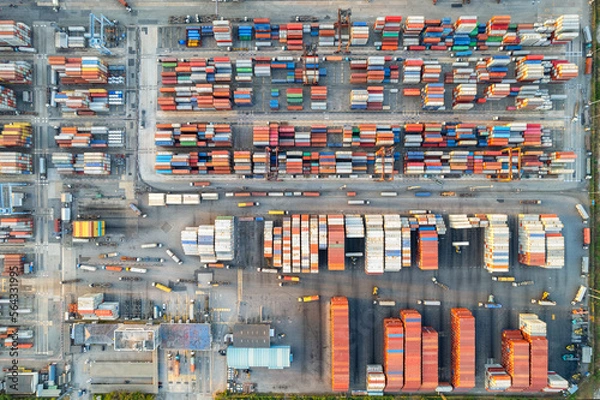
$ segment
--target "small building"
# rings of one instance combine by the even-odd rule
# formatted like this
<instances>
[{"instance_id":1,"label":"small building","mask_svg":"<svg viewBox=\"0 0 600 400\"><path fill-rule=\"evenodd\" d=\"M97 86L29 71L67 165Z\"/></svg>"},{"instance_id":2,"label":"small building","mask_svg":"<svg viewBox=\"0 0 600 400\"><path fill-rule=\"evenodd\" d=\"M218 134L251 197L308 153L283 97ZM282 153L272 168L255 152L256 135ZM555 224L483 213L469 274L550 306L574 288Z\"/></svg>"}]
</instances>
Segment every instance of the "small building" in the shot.
<instances>
[{"instance_id":1,"label":"small building","mask_svg":"<svg viewBox=\"0 0 600 400\"><path fill-rule=\"evenodd\" d=\"M98 305L98 306L94 313L99 320L117 320L119 317L119 302L105 302Z\"/></svg>"},{"instance_id":2,"label":"small building","mask_svg":"<svg viewBox=\"0 0 600 400\"><path fill-rule=\"evenodd\" d=\"M156 350L159 344L159 330L160 326L132 326L122 325L114 331L114 351L142 351L151 352Z\"/></svg>"},{"instance_id":3,"label":"small building","mask_svg":"<svg viewBox=\"0 0 600 400\"><path fill-rule=\"evenodd\" d=\"M240 348L270 348L270 325L266 324L235 324L233 331L233 346Z\"/></svg>"},{"instance_id":4,"label":"small building","mask_svg":"<svg viewBox=\"0 0 600 400\"><path fill-rule=\"evenodd\" d=\"M104 297L103 293L89 293L79 297L77 302L78 312L81 314L93 313L93 312L103 301Z\"/></svg>"},{"instance_id":5,"label":"small building","mask_svg":"<svg viewBox=\"0 0 600 400\"><path fill-rule=\"evenodd\" d=\"M113 346L114 342L114 332L120 326L116 324L104 324L76 323L73 327L73 331L72 336L74 345L102 345Z\"/></svg>"},{"instance_id":6,"label":"small building","mask_svg":"<svg viewBox=\"0 0 600 400\"><path fill-rule=\"evenodd\" d=\"M261 367L271 369L282 369L290 367L292 359L291 346L275 346L268 348L239 348L231 345L227 350L227 364L229 368L242 369L256 368Z\"/></svg>"}]
</instances>

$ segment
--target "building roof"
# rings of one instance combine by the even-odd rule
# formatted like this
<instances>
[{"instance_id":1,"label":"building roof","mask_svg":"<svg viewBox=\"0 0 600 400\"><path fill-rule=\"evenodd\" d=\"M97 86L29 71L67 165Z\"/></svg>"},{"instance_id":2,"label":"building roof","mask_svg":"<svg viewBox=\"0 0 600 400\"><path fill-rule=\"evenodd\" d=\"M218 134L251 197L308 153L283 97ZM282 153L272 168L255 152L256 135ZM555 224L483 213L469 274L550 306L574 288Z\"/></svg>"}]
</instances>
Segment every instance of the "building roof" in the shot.
<instances>
[{"instance_id":1,"label":"building roof","mask_svg":"<svg viewBox=\"0 0 600 400\"><path fill-rule=\"evenodd\" d=\"M158 347L159 327L157 326L129 325L129 326L122 325L118 329L114 331L114 347L115 351L154 351Z\"/></svg>"},{"instance_id":2,"label":"building roof","mask_svg":"<svg viewBox=\"0 0 600 400\"><path fill-rule=\"evenodd\" d=\"M6 383L6 393L9 394L21 395L26 394L35 394L39 378L38 372L33 372L27 373L23 372L19 372L17 376L18 382L14 383L13 384L12 379L7 378Z\"/></svg>"},{"instance_id":3,"label":"building roof","mask_svg":"<svg viewBox=\"0 0 600 400\"><path fill-rule=\"evenodd\" d=\"M264 367L270 369L278 369L289 368L291 363L291 350L290 346L276 346L268 348L241 348L230 346L227 350L227 363L228 367L238 369L246 369L260 367Z\"/></svg>"},{"instance_id":4,"label":"building roof","mask_svg":"<svg viewBox=\"0 0 600 400\"><path fill-rule=\"evenodd\" d=\"M211 350L211 340L210 325L206 323L187 323L185 324L167 323L165 324L161 324L161 330L160 334L161 338L161 346L166 349L171 349L201 351Z\"/></svg>"},{"instance_id":5,"label":"building roof","mask_svg":"<svg viewBox=\"0 0 600 400\"><path fill-rule=\"evenodd\" d=\"M270 347L270 325L266 324L235 324L233 331L233 344L235 347L246 348L266 348Z\"/></svg>"},{"instance_id":6,"label":"building roof","mask_svg":"<svg viewBox=\"0 0 600 400\"><path fill-rule=\"evenodd\" d=\"M117 324L94 324L76 323L74 326L74 345L112 345L114 340L114 332L118 326Z\"/></svg>"}]
</instances>

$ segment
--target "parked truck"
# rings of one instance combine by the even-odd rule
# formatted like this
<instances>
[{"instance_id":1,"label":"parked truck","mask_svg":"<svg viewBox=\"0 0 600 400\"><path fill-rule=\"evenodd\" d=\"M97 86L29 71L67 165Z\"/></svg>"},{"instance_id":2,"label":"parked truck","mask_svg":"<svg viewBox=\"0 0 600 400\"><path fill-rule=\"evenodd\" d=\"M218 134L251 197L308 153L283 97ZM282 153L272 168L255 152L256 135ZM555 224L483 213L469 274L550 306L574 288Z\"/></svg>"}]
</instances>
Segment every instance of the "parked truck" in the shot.
<instances>
[{"instance_id":1,"label":"parked truck","mask_svg":"<svg viewBox=\"0 0 600 400\"><path fill-rule=\"evenodd\" d=\"M190 356L190 372L193 373L195 372L196 361L195 356L195 351L191 351Z\"/></svg>"},{"instance_id":2,"label":"parked truck","mask_svg":"<svg viewBox=\"0 0 600 400\"><path fill-rule=\"evenodd\" d=\"M122 0L118 0L119 3L124 6L127 12L132 12L132 9L127 2L128 1Z\"/></svg>"},{"instance_id":3,"label":"parked truck","mask_svg":"<svg viewBox=\"0 0 600 400\"><path fill-rule=\"evenodd\" d=\"M56 218L54 221L54 231L53 233L56 239L60 239L62 235L61 223L61 219L60 218Z\"/></svg>"},{"instance_id":4,"label":"parked truck","mask_svg":"<svg viewBox=\"0 0 600 400\"><path fill-rule=\"evenodd\" d=\"M571 305L576 305L577 303L581 303L587 291L587 287L583 285L580 285L580 286L573 300L572 302L571 300Z\"/></svg>"},{"instance_id":5,"label":"parked truck","mask_svg":"<svg viewBox=\"0 0 600 400\"><path fill-rule=\"evenodd\" d=\"M317 301L321 298L320 297L319 295L313 295L311 296L306 296L298 297L298 302L307 303Z\"/></svg>"},{"instance_id":6,"label":"parked truck","mask_svg":"<svg viewBox=\"0 0 600 400\"><path fill-rule=\"evenodd\" d=\"M591 242L591 236L590 229L589 227L585 227L584 229L583 227L583 248L586 249L587 249Z\"/></svg>"},{"instance_id":7,"label":"parked truck","mask_svg":"<svg viewBox=\"0 0 600 400\"><path fill-rule=\"evenodd\" d=\"M155 248L159 248L163 246L161 243L149 243L145 244L142 244L140 247L143 249Z\"/></svg>"},{"instance_id":8,"label":"parked truck","mask_svg":"<svg viewBox=\"0 0 600 400\"><path fill-rule=\"evenodd\" d=\"M147 269L143 268L132 267L128 267L127 269L126 267L126 271L131 272L145 274L143 273L147 273Z\"/></svg>"},{"instance_id":9,"label":"parked truck","mask_svg":"<svg viewBox=\"0 0 600 400\"><path fill-rule=\"evenodd\" d=\"M175 255L173 251L169 249L167 249L166 252L173 261L180 265L184 264L183 263L183 262L179 257Z\"/></svg>"},{"instance_id":10,"label":"parked truck","mask_svg":"<svg viewBox=\"0 0 600 400\"><path fill-rule=\"evenodd\" d=\"M152 286L156 288L165 292L169 293L173 290L171 288L167 286L157 282L152 282Z\"/></svg>"},{"instance_id":11,"label":"parked truck","mask_svg":"<svg viewBox=\"0 0 600 400\"><path fill-rule=\"evenodd\" d=\"M146 218L147 216L147 214L143 213L134 203L130 203L129 206L130 209L135 212L135 214L139 217Z\"/></svg>"},{"instance_id":12,"label":"parked truck","mask_svg":"<svg viewBox=\"0 0 600 400\"><path fill-rule=\"evenodd\" d=\"M152 262L161 263L165 262L165 260L164 258L154 257L137 257L136 260L138 262Z\"/></svg>"},{"instance_id":13,"label":"parked truck","mask_svg":"<svg viewBox=\"0 0 600 400\"><path fill-rule=\"evenodd\" d=\"M84 264L77 264L77 268L80 269L88 271L96 271L97 269L97 267L95 266Z\"/></svg>"},{"instance_id":14,"label":"parked truck","mask_svg":"<svg viewBox=\"0 0 600 400\"><path fill-rule=\"evenodd\" d=\"M192 182L191 181L190 186L195 187L203 187L210 186L211 183L206 181L200 181L198 182Z\"/></svg>"},{"instance_id":15,"label":"parked truck","mask_svg":"<svg viewBox=\"0 0 600 400\"><path fill-rule=\"evenodd\" d=\"M589 215L582 204L578 204L575 206L577 211L581 217L584 223L588 223L587 222L589 219Z\"/></svg>"},{"instance_id":16,"label":"parked truck","mask_svg":"<svg viewBox=\"0 0 600 400\"><path fill-rule=\"evenodd\" d=\"M119 253L117 252L113 252L109 253L104 253L99 255L98 257L102 259L109 258L113 258L119 256Z\"/></svg>"}]
</instances>

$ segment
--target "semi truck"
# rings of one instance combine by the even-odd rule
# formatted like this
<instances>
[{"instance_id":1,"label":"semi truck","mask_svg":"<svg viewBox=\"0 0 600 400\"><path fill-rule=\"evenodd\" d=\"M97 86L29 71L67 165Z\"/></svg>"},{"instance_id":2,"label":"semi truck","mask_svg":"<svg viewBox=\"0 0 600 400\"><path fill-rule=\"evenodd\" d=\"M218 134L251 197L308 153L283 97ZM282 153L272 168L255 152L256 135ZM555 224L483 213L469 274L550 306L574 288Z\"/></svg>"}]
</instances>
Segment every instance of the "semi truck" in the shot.
<instances>
[{"instance_id":1,"label":"semi truck","mask_svg":"<svg viewBox=\"0 0 600 400\"><path fill-rule=\"evenodd\" d=\"M587 292L587 287L583 285L580 285L580 286L573 300L572 302L571 300L571 305L575 305L578 303L582 302L582 301L584 297Z\"/></svg>"},{"instance_id":2,"label":"semi truck","mask_svg":"<svg viewBox=\"0 0 600 400\"><path fill-rule=\"evenodd\" d=\"M161 243L146 243L148 244L143 244L140 246L142 249L157 248L163 247Z\"/></svg>"},{"instance_id":3,"label":"semi truck","mask_svg":"<svg viewBox=\"0 0 600 400\"><path fill-rule=\"evenodd\" d=\"M588 223L587 222L589 219L589 215L582 204L578 204L575 206L577 211L581 217L584 223Z\"/></svg>"},{"instance_id":4,"label":"semi truck","mask_svg":"<svg viewBox=\"0 0 600 400\"><path fill-rule=\"evenodd\" d=\"M417 300L417 304L421 305L430 306L441 306L441 301L439 300Z\"/></svg>"},{"instance_id":5,"label":"semi truck","mask_svg":"<svg viewBox=\"0 0 600 400\"><path fill-rule=\"evenodd\" d=\"M200 181L198 182L192 182L191 181L190 186L195 187L203 187L210 186L211 183L206 181Z\"/></svg>"},{"instance_id":6,"label":"semi truck","mask_svg":"<svg viewBox=\"0 0 600 400\"><path fill-rule=\"evenodd\" d=\"M156 288L165 292L169 293L173 290L171 288L167 286L157 282L152 282L152 286Z\"/></svg>"},{"instance_id":7,"label":"semi truck","mask_svg":"<svg viewBox=\"0 0 600 400\"><path fill-rule=\"evenodd\" d=\"M307 303L317 301L321 298L320 297L319 295L313 295L311 296L306 296L298 297L298 302Z\"/></svg>"},{"instance_id":8,"label":"semi truck","mask_svg":"<svg viewBox=\"0 0 600 400\"><path fill-rule=\"evenodd\" d=\"M126 271L131 272L145 274L143 273L147 273L147 269L143 268L132 267L128 267L127 269L126 267Z\"/></svg>"},{"instance_id":9,"label":"semi truck","mask_svg":"<svg viewBox=\"0 0 600 400\"><path fill-rule=\"evenodd\" d=\"M165 262L165 260L164 258L154 257L137 257L136 260L138 262L154 262L161 263Z\"/></svg>"},{"instance_id":10,"label":"semi truck","mask_svg":"<svg viewBox=\"0 0 600 400\"><path fill-rule=\"evenodd\" d=\"M591 240L591 234L590 229L589 227L585 227L584 229L583 227L583 248L586 249L587 249L590 244Z\"/></svg>"},{"instance_id":11,"label":"semi truck","mask_svg":"<svg viewBox=\"0 0 600 400\"><path fill-rule=\"evenodd\" d=\"M370 201L368 200L348 200L347 203L349 205L369 205L370 203Z\"/></svg>"},{"instance_id":12,"label":"semi truck","mask_svg":"<svg viewBox=\"0 0 600 400\"><path fill-rule=\"evenodd\" d=\"M54 231L53 233L56 239L60 239L62 234L61 224L61 220L60 218L56 218L54 221Z\"/></svg>"},{"instance_id":13,"label":"semi truck","mask_svg":"<svg viewBox=\"0 0 600 400\"><path fill-rule=\"evenodd\" d=\"M147 214L143 213L134 203L130 203L129 206L130 209L135 212L135 214L139 217L146 218L147 216Z\"/></svg>"},{"instance_id":14,"label":"semi truck","mask_svg":"<svg viewBox=\"0 0 600 400\"><path fill-rule=\"evenodd\" d=\"M183 263L183 261L176 255L174 253L171 249L166 249L166 252L173 261L180 265L184 264Z\"/></svg>"},{"instance_id":15,"label":"semi truck","mask_svg":"<svg viewBox=\"0 0 600 400\"><path fill-rule=\"evenodd\" d=\"M98 257L102 259L109 258L113 258L119 256L119 253L117 252L113 252L109 253L104 253L99 255Z\"/></svg>"},{"instance_id":16,"label":"semi truck","mask_svg":"<svg viewBox=\"0 0 600 400\"><path fill-rule=\"evenodd\" d=\"M88 271L96 271L97 269L97 267L95 266L84 264L77 264L77 268L80 269Z\"/></svg>"}]
</instances>

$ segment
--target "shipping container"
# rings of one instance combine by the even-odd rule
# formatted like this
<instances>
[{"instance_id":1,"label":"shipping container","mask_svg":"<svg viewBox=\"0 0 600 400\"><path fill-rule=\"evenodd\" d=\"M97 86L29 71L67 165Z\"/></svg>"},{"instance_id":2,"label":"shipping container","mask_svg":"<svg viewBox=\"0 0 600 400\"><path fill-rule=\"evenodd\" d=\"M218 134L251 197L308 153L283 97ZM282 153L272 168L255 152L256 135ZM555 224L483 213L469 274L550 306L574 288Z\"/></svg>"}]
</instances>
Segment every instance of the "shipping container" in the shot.
<instances>
[{"instance_id":1,"label":"shipping container","mask_svg":"<svg viewBox=\"0 0 600 400\"><path fill-rule=\"evenodd\" d=\"M337 392L348 392L350 381L350 342L349 319L349 310L348 299L344 297L332 297L330 303L330 309L331 339L330 343L331 353L331 365L332 391Z\"/></svg>"}]
</instances>

